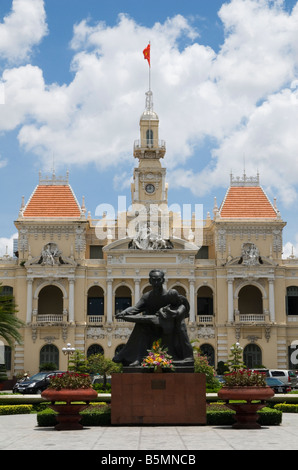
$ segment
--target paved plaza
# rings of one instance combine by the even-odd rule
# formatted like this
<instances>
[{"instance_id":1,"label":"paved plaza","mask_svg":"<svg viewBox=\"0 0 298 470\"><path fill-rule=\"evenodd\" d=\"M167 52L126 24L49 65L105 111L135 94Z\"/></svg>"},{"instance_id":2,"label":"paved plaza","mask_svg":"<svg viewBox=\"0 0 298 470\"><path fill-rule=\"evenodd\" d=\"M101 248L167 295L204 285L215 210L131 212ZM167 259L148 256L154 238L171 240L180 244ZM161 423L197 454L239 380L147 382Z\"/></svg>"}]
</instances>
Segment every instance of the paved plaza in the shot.
<instances>
[{"instance_id":1,"label":"paved plaza","mask_svg":"<svg viewBox=\"0 0 298 470\"><path fill-rule=\"evenodd\" d=\"M266 426L256 430L235 430L228 426L124 426L88 427L78 431L57 431L53 428L43 428L37 426L37 419L35 413L25 415L16 415L0 416L0 450L86 450L111 451L111 455L120 455L118 451L153 451L166 453L185 452L200 450L298 450L298 416L294 414L283 414L282 424L278 426Z\"/></svg>"}]
</instances>

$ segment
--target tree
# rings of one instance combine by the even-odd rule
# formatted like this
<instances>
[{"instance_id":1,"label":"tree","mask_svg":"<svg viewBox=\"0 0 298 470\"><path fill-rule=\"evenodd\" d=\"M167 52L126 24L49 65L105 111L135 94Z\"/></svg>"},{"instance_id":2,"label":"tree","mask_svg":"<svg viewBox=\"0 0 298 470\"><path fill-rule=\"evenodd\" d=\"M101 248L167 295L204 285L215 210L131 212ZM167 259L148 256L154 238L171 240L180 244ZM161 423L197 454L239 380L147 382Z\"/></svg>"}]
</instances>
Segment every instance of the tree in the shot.
<instances>
[{"instance_id":1,"label":"tree","mask_svg":"<svg viewBox=\"0 0 298 470\"><path fill-rule=\"evenodd\" d=\"M0 336L13 348L15 341L19 344L22 342L22 336L19 330L26 325L16 316L17 311L14 299L12 295L7 295L3 293L3 288L0 284Z\"/></svg>"},{"instance_id":2,"label":"tree","mask_svg":"<svg viewBox=\"0 0 298 470\"><path fill-rule=\"evenodd\" d=\"M206 377L206 386L209 387L214 387L218 385L218 381L215 377L215 371L213 367L209 365L207 357L203 355L199 347L194 344L196 342L192 341L193 345L194 355L194 369L195 373L204 373Z\"/></svg>"},{"instance_id":3,"label":"tree","mask_svg":"<svg viewBox=\"0 0 298 470\"><path fill-rule=\"evenodd\" d=\"M243 361L242 360L243 349L238 342L231 346L230 351L229 359L225 365L228 367L231 372L236 372L236 371L241 369L245 369L246 367Z\"/></svg>"},{"instance_id":4,"label":"tree","mask_svg":"<svg viewBox=\"0 0 298 470\"><path fill-rule=\"evenodd\" d=\"M75 350L73 355L71 357L70 355L69 364L69 368L68 366L69 371L80 373L87 373L88 371L87 362L84 353L78 350Z\"/></svg>"},{"instance_id":5,"label":"tree","mask_svg":"<svg viewBox=\"0 0 298 470\"><path fill-rule=\"evenodd\" d=\"M107 375L109 375L114 372L120 372L121 370L121 365L117 364L110 359L106 358L103 354L93 354L95 355L91 355L88 359L88 366L90 373L102 375L103 377L103 386L106 387L107 379Z\"/></svg>"}]
</instances>

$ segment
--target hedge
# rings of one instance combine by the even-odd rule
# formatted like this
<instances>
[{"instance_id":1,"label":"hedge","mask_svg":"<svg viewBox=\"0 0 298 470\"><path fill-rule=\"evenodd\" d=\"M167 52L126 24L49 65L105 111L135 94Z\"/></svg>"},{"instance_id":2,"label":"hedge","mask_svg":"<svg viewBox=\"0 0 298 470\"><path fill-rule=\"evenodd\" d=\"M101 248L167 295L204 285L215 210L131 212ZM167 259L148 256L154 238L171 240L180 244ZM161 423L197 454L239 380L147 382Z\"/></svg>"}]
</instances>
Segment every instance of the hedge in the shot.
<instances>
[{"instance_id":1,"label":"hedge","mask_svg":"<svg viewBox=\"0 0 298 470\"><path fill-rule=\"evenodd\" d=\"M33 405L6 405L4 406L0 406L0 415L4 415L21 414L28 414L32 412L33 410Z\"/></svg>"},{"instance_id":2,"label":"hedge","mask_svg":"<svg viewBox=\"0 0 298 470\"><path fill-rule=\"evenodd\" d=\"M81 424L85 426L101 426L110 425L111 421L110 416L110 407L105 405L103 406L91 405L86 409L81 412ZM50 426L54 426L58 423L56 419L57 413L50 408L46 408L46 409L38 413L37 414L37 420L38 426L44 426L42 427Z\"/></svg>"},{"instance_id":3,"label":"hedge","mask_svg":"<svg viewBox=\"0 0 298 470\"><path fill-rule=\"evenodd\" d=\"M90 406L90 407L81 412L81 424L85 426L107 426L111 424L110 414L111 410L109 406ZM211 409L208 407L206 415L207 419L206 425L232 425L235 421L234 417L235 413L234 411L227 409L220 410L218 409ZM282 420L282 412L278 410L274 410L266 407L258 412L259 416L258 424L265 425L279 425ZM57 424L56 417L57 413L48 407L47 409L37 413L37 421L39 426L43 427L50 426L54 426Z\"/></svg>"},{"instance_id":4,"label":"hedge","mask_svg":"<svg viewBox=\"0 0 298 470\"><path fill-rule=\"evenodd\" d=\"M279 412L294 413L298 413L298 405L294 404L281 403L274 405L274 409L277 410L281 411Z\"/></svg>"},{"instance_id":5,"label":"hedge","mask_svg":"<svg viewBox=\"0 0 298 470\"><path fill-rule=\"evenodd\" d=\"M235 421L234 417L235 415L235 411L227 409L219 410L221 409L216 409L212 410L212 405L207 411L206 415L207 417L207 425L232 425ZM265 407L258 411L259 418L258 419L258 423L263 426L266 425L277 425L281 424L282 420L282 411L272 409L268 407Z\"/></svg>"}]
</instances>

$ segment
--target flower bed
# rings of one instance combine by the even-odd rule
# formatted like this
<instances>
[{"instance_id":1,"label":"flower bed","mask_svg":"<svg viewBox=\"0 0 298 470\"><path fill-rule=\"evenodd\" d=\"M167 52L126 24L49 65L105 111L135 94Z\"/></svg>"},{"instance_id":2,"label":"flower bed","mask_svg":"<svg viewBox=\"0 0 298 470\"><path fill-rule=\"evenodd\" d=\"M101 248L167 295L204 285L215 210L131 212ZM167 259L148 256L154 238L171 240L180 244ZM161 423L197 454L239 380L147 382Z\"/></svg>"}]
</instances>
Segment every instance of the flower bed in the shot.
<instances>
[{"instance_id":1,"label":"flower bed","mask_svg":"<svg viewBox=\"0 0 298 470\"><path fill-rule=\"evenodd\" d=\"M91 388L91 379L89 374L85 374L72 372L66 372L64 373L58 374L51 378L50 383L48 389L51 389L59 391L65 389L70 389L74 390L81 389L86 389Z\"/></svg>"}]
</instances>

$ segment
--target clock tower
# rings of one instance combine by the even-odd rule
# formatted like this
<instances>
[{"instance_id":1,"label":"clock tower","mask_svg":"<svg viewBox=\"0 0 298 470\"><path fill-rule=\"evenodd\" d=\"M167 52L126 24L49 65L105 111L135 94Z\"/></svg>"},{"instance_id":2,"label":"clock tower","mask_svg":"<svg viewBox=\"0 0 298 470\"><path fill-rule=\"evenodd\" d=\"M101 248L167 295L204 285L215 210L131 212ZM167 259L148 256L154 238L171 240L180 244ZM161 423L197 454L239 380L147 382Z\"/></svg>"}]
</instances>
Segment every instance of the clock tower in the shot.
<instances>
[{"instance_id":1,"label":"clock tower","mask_svg":"<svg viewBox=\"0 0 298 470\"><path fill-rule=\"evenodd\" d=\"M140 139L134 142L134 155L139 161L138 167L134 169L133 183L131 188L132 194L132 204L140 204L144 206L149 210L150 205L154 205L167 204L167 185L165 181L166 173L166 169L162 167L160 159L164 157L166 150L165 142L159 139L159 120L158 116L153 110L152 92L149 90L146 94L145 110L141 116L140 121Z\"/></svg>"}]
</instances>

